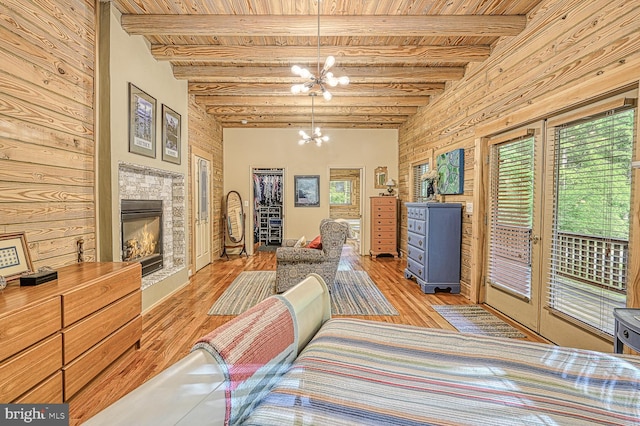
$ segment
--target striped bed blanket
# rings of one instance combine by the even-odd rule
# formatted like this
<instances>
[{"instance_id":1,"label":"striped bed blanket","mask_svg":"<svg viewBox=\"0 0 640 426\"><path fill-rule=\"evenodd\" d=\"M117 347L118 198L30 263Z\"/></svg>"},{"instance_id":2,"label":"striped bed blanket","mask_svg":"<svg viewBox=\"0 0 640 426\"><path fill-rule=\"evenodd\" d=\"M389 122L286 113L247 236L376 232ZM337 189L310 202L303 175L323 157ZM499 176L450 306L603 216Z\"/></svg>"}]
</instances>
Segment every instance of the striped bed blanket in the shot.
<instances>
[{"instance_id":1,"label":"striped bed blanket","mask_svg":"<svg viewBox=\"0 0 640 426\"><path fill-rule=\"evenodd\" d=\"M640 357L607 354L522 341L460 334L453 332L354 319L333 319L326 323L302 352L292 366L242 424L264 425L463 425L640 425Z\"/></svg>"}]
</instances>

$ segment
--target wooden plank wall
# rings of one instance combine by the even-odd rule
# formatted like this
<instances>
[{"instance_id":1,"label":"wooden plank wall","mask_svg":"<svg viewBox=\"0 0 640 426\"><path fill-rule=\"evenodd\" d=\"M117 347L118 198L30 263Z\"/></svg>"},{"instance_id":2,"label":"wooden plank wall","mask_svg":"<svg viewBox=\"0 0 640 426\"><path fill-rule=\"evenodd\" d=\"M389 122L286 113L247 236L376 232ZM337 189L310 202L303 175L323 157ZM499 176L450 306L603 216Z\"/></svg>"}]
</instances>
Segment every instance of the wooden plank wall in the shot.
<instances>
[{"instance_id":1,"label":"wooden plank wall","mask_svg":"<svg viewBox=\"0 0 640 426\"><path fill-rule=\"evenodd\" d=\"M474 162L483 160L474 157L476 144L480 137L537 119L592 97L603 95L624 85L636 83L640 77L638 72L640 61L640 33L637 26L640 21L640 4L636 2L611 2L607 0L570 0L560 1L550 0L544 2L530 14L527 27L519 36L499 41L494 47L491 58L484 63L470 66L463 79L450 85L443 95L435 99L402 127L399 133L399 188L401 200L409 200L409 162L430 149L434 149L434 157L443 152L458 148L465 149L465 172L464 195L443 197L448 201L465 203L474 201ZM473 226L481 227L482 220L464 214L462 253L462 294L471 294L472 263L483 262L471 251ZM402 208L401 247L406 247L406 208ZM634 282L634 289L637 298L640 286Z\"/></svg>"},{"instance_id":2,"label":"wooden plank wall","mask_svg":"<svg viewBox=\"0 0 640 426\"><path fill-rule=\"evenodd\" d=\"M212 261L217 259L221 255L223 234L222 221L222 206L224 198L223 189L223 159L222 126L200 105L195 102L195 96L190 94L189 99L188 123L189 133L189 197L188 201L189 209L189 228L191 245L190 262L190 269L195 273L195 257L193 246L195 239L193 235L194 229L194 221L193 196L196 192L193 186L192 154L196 154L211 161L212 165L210 188L212 188L211 199L211 212L213 220L212 227Z\"/></svg>"},{"instance_id":3,"label":"wooden plank wall","mask_svg":"<svg viewBox=\"0 0 640 426\"><path fill-rule=\"evenodd\" d=\"M40 1L6 0L0 4L0 233L26 232L34 267L48 266L57 267L77 261L76 242L81 237L84 241L84 256L87 261L95 260L96 233L95 228L94 101L95 19L94 2L87 0L44 0Z\"/></svg>"}]
</instances>

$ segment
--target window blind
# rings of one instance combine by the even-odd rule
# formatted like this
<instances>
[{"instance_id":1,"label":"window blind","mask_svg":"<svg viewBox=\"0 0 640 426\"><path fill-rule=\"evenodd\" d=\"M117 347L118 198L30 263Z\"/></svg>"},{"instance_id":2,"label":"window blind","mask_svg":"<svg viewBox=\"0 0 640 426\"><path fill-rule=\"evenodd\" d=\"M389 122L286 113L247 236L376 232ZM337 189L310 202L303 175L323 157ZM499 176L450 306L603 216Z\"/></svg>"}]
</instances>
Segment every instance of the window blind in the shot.
<instances>
[{"instance_id":1,"label":"window blind","mask_svg":"<svg viewBox=\"0 0 640 426\"><path fill-rule=\"evenodd\" d=\"M413 200L416 202L422 202L427 200L427 182L421 179L422 175L430 171L429 162L413 165L413 189L412 187Z\"/></svg>"},{"instance_id":2,"label":"window blind","mask_svg":"<svg viewBox=\"0 0 640 426\"><path fill-rule=\"evenodd\" d=\"M550 128L548 137L553 138L554 177L552 234L547 299L547 306L551 311L594 331L612 335L614 330L613 308L626 306L626 286L629 232L631 205L631 164L635 126L635 108L621 111L614 111Z\"/></svg>"},{"instance_id":3,"label":"window blind","mask_svg":"<svg viewBox=\"0 0 640 426\"><path fill-rule=\"evenodd\" d=\"M488 267L488 278L489 284L527 300L531 298L531 234L533 221L534 167L534 136L529 136L497 145L492 145L490 153L490 229Z\"/></svg>"}]
</instances>

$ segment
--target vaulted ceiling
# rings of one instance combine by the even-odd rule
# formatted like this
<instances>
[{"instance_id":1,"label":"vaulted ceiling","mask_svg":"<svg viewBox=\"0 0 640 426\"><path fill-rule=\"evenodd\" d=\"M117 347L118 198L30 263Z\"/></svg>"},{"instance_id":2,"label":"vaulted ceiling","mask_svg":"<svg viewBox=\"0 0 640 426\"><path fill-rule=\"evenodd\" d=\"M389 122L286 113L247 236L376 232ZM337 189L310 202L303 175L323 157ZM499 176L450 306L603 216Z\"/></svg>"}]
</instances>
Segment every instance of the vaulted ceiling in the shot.
<instances>
[{"instance_id":1,"label":"vaulted ceiling","mask_svg":"<svg viewBox=\"0 0 640 426\"><path fill-rule=\"evenodd\" d=\"M326 128L398 128L420 107L428 104L433 96L444 94L448 83L463 78L469 63L486 61L497 39L516 36L525 28L527 15L540 0L319 0L158 0L112 0L122 14L121 23L127 33L147 37L154 59L171 62L175 78L188 80L189 92L225 127L287 127L310 129L311 97L305 94L291 94L291 85L305 81L291 72L291 65L300 65L315 71L318 66L318 18L320 23L320 66L328 55L336 56L336 64L331 70L336 76L347 75L350 85L330 88L334 98L326 102L321 96L315 98L315 124Z\"/></svg>"}]
</instances>

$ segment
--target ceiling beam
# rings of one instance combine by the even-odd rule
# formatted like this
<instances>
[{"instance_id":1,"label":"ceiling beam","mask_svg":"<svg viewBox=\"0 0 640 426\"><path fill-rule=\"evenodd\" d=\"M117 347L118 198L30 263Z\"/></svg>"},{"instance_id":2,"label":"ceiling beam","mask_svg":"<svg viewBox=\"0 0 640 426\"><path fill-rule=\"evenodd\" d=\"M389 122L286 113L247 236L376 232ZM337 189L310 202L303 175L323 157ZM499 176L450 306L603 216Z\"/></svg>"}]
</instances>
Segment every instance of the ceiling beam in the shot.
<instances>
[{"instance_id":1,"label":"ceiling beam","mask_svg":"<svg viewBox=\"0 0 640 426\"><path fill-rule=\"evenodd\" d=\"M241 82L264 83L281 83L292 84L300 82L300 78L292 73L290 67L286 66L274 67L198 65L190 66L182 65L173 67L174 78L199 82ZM428 67L424 66L404 67L399 66L365 67L356 67L334 66L331 70L336 76L347 75L351 80L366 83L417 83L460 80L464 75L465 67Z\"/></svg>"},{"instance_id":2,"label":"ceiling beam","mask_svg":"<svg viewBox=\"0 0 640 426\"><path fill-rule=\"evenodd\" d=\"M402 125L398 123L378 123L348 122L337 123L337 122L322 121L315 124L323 129L323 134L328 134L330 137L330 130L335 128L364 129L397 129ZM309 126L309 122L304 123L300 122L289 123L277 122L248 122L244 124L238 121L231 121L227 122L219 122L225 128L289 128L297 131L301 129L306 130ZM294 144L298 139L294 139Z\"/></svg>"},{"instance_id":3,"label":"ceiling beam","mask_svg":"<svg viewBox=\"0 0 640 426\"><path fill-rule=\"evenodd\" d=\"M490 46L482 45L473 46L338 46L328 46L321 49L321 57L325 57L330 54L334 56L339 65L356 65L369 66L390 64L416 66L436 62L464 63L471 62L481 62L488 58L491 52ZM228 46L206 45L151 45L151 53L157 60L186 61L202 61L235 64L243 63L258 64L297 64L301 65L318 63L317 48L309 46Z\"/></svg>"},{"instance_id":4,"label":"ceiling beam","mask_svg":"<svg viewBox=\"0 0 640 426\"><path fill-rule=\"evenodd\" d=\"M412 36L416 37L433 36L490 36L494 37L518 35L526 26L526 15L428 15L424 16L406 15L323 15L321 19L321 36L375 36L379 37L398 36ZM283 36L287 37L304 36L316 36L318 31L318 17L311 15L214 15L192 14L188 15L172 14L162 15L140 14L124 14L121 18L121 26L130 34L150 36L155 35L221 36Z\"/></svg>"},{"instance_id":5,"label":"ceiling beam","mask_svg":"<svg viewBox=\"0 0 640 426\"><path fill-rule=\"evenodd\" d=\"M241 117L236 115L216 115L215 119L221 122L240 121L245 120L249 122L266 122L273 123L277 122L290 123L296 122L310 125L311 119L311 115L296 114L291 116L285 115L249 115ZM314 112L314 121L318 123L322 121L330 121L334 123L348 123L357 122L380 123L390 123L403 124L408 118L408 116L393 115L395 116L375 115L333 116L323 116Z\"/></svg>"},{"instance_id":6,"label":"ceiling beam","mask_svg":"<svg viewBox=\"0 0 640 426\"><path fill-rule=\"evenodd\" d=\"M310 106L311 101L309 96L295 96L196 96L195 99L197 103L207 106L304 106ZM345 96L341 93L335 93L332 100L328 102L319 97L315 103L316 106L325 106L329 105L333 107L342 106L358 107L363 106L404 107L415 107L427 105L429 102L429 97L415 96L391 97L373 97L369 96L355 97Z\"/></svg>"},{"instance_id":7,"label":"ceiling beam","mask_svg":"<svg viewBox=\"0 0 640 426\"><path fill-rule=\"evenodd\" d=\"M421 83L399 84L392 83L372 84L370 83L362 84L356 83L334 88L326 87L332 94L336 94L339 90L341 95L348 96L426 96L440 94L444 91L445 83ZM224 96L228 95L249 96L292 96L290 85L275 83L188 83L189 94L202 95Z\"/></svg>"},{"instance_id":8,"label":"ceiling beam","mask_svg":"<svg viewBox=\"0 0 640 426\"><path fill-rule=\"evenodd\" d=\"M311 115L311 106L282 106L278 107L270 106L210 106L205 109L210 114L220 116L224 115L229 116L270 115L276 114L289 115L299 114L309 116ZM338 115L346 116L357 115L397 115L406 116L416 114L418 107L414 106L397 107L383 106L361 106L357 107L341 106L315 106L313 112L321 116Z\"/></svg>"}]
</instances>

